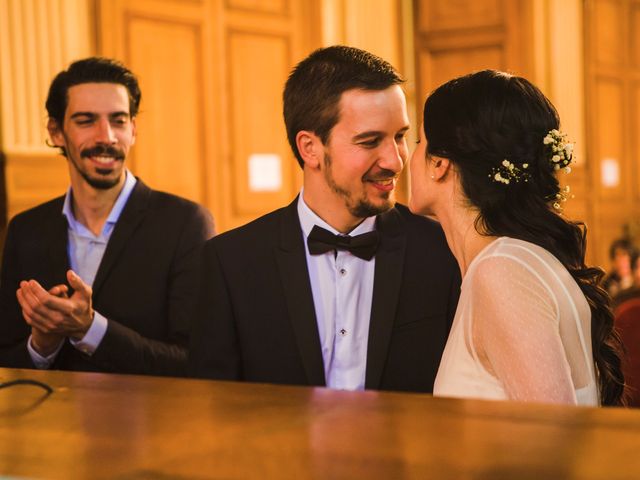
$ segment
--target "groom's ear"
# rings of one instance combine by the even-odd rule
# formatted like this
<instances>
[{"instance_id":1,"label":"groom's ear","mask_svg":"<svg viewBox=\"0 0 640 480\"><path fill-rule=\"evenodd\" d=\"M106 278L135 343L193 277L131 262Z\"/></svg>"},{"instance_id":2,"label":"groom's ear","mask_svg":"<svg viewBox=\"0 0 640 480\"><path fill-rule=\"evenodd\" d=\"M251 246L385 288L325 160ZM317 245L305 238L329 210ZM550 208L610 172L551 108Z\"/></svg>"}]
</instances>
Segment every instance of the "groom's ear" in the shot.
<instances>
[{"instance_id":1,"label":"groom's ear","mask_svg":"<svg viewBox=\"0 0 640 480\"><path fill-rule=\"evenodd\" d=\"M304 167L314 170L319 168L321 166L324 155L324 146L321 140L315 133L303 130L298 132L296 136L296 145L304 163Z\"/></svg>"}]
</instances>

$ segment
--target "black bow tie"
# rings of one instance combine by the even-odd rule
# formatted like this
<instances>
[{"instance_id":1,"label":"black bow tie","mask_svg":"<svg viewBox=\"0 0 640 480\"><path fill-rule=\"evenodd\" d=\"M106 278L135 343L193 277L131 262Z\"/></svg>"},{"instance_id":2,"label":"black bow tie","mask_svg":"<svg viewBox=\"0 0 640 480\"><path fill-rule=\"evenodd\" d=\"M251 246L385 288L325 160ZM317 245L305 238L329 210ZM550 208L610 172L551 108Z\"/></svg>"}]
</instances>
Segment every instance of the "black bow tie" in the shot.
<instances>
[{"instance_id":1,"label":"black bow tie","mask_svg":"<svg viewBox=\"0 0 640 480\"><path fill-rule=\"evenodd\" d=\"M316 225L314 226L307 239L309 251L312 255L322 254L332 250L346 250L358 257L368 261L375 255L379 241L379 235L377 231L373 231L359 235L353 236L349 236L335 235L328 231Z\"/></svg>"}]
</instances>

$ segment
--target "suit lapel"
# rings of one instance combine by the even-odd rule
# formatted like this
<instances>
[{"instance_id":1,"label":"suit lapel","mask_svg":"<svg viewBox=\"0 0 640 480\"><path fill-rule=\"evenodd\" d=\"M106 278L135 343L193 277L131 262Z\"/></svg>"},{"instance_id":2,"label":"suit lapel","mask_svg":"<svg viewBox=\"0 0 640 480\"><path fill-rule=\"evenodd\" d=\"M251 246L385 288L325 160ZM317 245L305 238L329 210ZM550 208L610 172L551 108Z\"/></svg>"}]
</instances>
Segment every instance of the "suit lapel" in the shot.
<instances>
[{"instance_id":1,"label":"suit lapel","mask_svg":"<svg viewBox=\"0 0 640 480\"><path fill-rule=\"evenodd\" d=\"M52 214L49 220L49 224L47 229L49 237L48 242L48 258L50 271L51 285L46 285L45 288L50 288L55 285L63 283L67 285L66 272L70 267L69 257L67 249L68 241L68 226L66 218L62 212L64 197L61 197L60 202L55 202L53 208Z\"/></svg>"},{"instance_id":2,"label":"suit lapel","mask_svg":"<svg viewBox=\"0 0 640 480\"><path fill-rule=\"evenodd\" d=\"M305 253L304 243L297 211L297 199L284 210L281 218L280 233L280 245L275 252L281 280L283 285L290 318L309 385L325 385L324 367L318 330Z\"/></svg>"},{"instance_id":3,"label":"suit lapel","mask_svg":"<svg viewBox=\"0 0 640 480\"><path fill-rule=\"evenodd\" d=\"M366 389L379 389L383 370L386 362L388 349L397 308L398 299L401 286L406 245L406 236L402 228L402 219L396 208L377 217L377 229L380 233L381 241L375 260L375 268L373 294L368 344L365 385Z\"/></svg>"},{"instance_id":4,"label":"suit lapel","mask_svg":"<svg viewBox=\"0 0 640 480\"><path fill-rule=\"evenodd\" d=\"M105 252L97 272L93 285L93 294L95 298L98 295L101 288L129 239L136 230L141 221L144 217L150 199L151 191L139 178L115 226L106 248Z\"/></svg>"}]
</instances>

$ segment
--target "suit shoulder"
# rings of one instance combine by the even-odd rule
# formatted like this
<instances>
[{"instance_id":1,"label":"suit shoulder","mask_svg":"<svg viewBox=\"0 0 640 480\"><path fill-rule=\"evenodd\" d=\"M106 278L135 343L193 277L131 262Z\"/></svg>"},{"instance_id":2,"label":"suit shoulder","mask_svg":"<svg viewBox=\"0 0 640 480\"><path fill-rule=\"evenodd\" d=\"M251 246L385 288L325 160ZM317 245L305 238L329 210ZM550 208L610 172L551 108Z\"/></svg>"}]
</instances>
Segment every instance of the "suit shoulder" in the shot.
<instances>
[{"instance_id":1,"label":"suit shoulder","mask_svg":"<svg viewBox=\"0 0 640 480\"><path fill-rule=\"evenodd\" d=\"M403 219L406 233L407 233L407 250L414 260L417 256L424 256L428 261L430 265L439 265L440 271L443 277L447 271L459 283L459 269L456 261L449 247L443 230L439 222L430 218L414 214L405 205L396 205L396 210Z\"/></svg>"},{"instance_id":2,"label":"suit shoulder","mask_svg":"<svg viewBox=\"0 0 640 480\"><path fill-rule=\"evenodd\" d=\"M439 222L430 218L412 213L406 205L396 204L395 209L403 220L408 229L422 232L425 234L430 234L440 238L444 241L445 239L443 230Z\"/></svg>"},{"instance_id":3,"label":"suit shoulder","mask_svg":"<svg viewBox=\"0 0 640 480\"><path fill-rule=\"evenodd\" d=\"M162 208L174 210L178 210L184 212L209 212L206 208L199 204L193 201L177 195L166 192L154 190L151 190L151 198L153 205L158 208Z\"/></svg>"},{"instance_id":4,"label":"suit shoulder","mask_svg":"<svg viewBox=\"0 0 640 480\"><path fill-rule=\"evenodd\" d=\"M154 190L150 190L150 206L160 214L170 219L194 220L205 225L209 233L208 237L212 236L214 229L214 222L213 217L209 210L200 204L188 199L166 192Z\"/></svg>"},{"instance_id":5,"label":"suit shoulder","mask_svg":"<svg viewBox=\"0 0 640 480\"><path fill-rule=\"evenodd\" d=\"M251 244L259 240L263 244L270 244L270 238L275 241L283 213L286 207L284 207L266 214L246 224L227 231L218 235L209 241L221 246L234 245L241 243Z\"/></svg>"},{"instance_id":6,"label":"suit shoulder","mask_svg":"<svg viewBox=\"0 0 640 480\"><path fill-rule=\"evenodd\" d=\"M64 200L64 196L60 196L44 203L31 208L17 214L10 220L9 225L10 228L16 228L25 225L36 225L40 224L45 220L51 218L51 215L58 213L63 216L62 211Z\"/></svg>"}]
</instances>

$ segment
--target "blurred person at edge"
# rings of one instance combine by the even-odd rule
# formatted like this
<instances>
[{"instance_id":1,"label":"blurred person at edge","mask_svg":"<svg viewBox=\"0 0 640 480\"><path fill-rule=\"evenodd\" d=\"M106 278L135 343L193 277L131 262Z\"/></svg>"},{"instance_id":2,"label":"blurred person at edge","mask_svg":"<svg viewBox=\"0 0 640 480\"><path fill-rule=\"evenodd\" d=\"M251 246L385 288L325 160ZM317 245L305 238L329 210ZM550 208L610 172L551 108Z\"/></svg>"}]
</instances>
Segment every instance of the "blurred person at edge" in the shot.
<instances>
[{"instance_id":1,"label":"blurred person at edge","mask_svg":"<svg viewBox=\"0 0 640 480\"><path fill-rule=\"evenodd\" d=\"M633 286L634 282L632 262L632 257L637 256L637 249L629 239L621 238L613 241L609 250L609 256L611 263L611 271L607 274L603 280L603 286L613 299L619 292Z\"/></svg>"}]
</instances>

